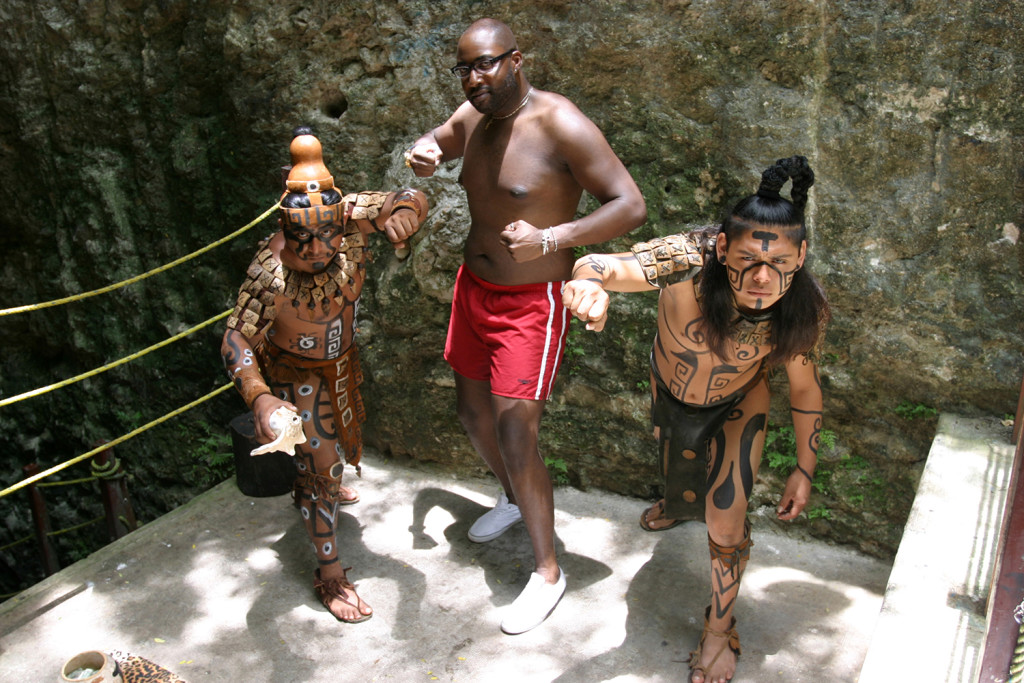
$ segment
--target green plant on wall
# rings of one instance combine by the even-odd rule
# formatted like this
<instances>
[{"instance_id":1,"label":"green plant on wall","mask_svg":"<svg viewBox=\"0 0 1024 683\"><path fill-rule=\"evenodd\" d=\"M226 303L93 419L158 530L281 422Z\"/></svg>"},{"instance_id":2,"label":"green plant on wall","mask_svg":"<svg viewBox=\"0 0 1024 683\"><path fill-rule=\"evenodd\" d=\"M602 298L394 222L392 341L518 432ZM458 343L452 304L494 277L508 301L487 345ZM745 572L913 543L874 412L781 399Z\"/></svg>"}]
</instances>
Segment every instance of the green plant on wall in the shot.
<instances>
[{"instance_id":1,"label":"green plant on wall","mask_svg":"<svg viewBox=\"0 0 1024 683\"><path fill-rule=\"evenodd\" d=\"M783 477L788 477L796 467L798 461L797 457L796 440L793 428L789 425L780 426L769 423L763 453L763 461L767 464L769 469ZM828 490L829 472L819 466L815 473L815 478L812 484L813 489L819 493L826 494ZM822 430L820 435L819 452L835 448L836 434L829 430Z\"/></svg>"},{"instance_id":2,"label":"green plant on wall","mask_svg":"<svg viewBox=\"0 0 1024 683\"><path fill-rule=\"evenodd\" d=\"M763 451L765 459L770 469L779 473L788 475L797 466L797 455L795 434L792 425L781 426L769 424ZM834 432L827 430L821 430L819 450L834 449L836 436Z\"/></svg>"},{"instance_id":3,"label":"green plant on wall","mask_svg":"<svg viewBox=\"0 0 1024 683\"><path fill-rule=\"evenodd\" d=\"M893 495L892 488L885 475L878 467L862 456L855 454L844 454L836 464L836 473L833 479L837 495L855 508L866 504L875 507L884 507Z\"/></svg>"},{"instance_id":4,"label":"green plant on wall","mask_svg":"<svg viewBox=\"0 0 1024 683\"><path fill-rule=\"evenodd\" d=\"M124 410L117 407L114 411L115 417L129 430L134 430L142 424L142 413L138 410Z\"/></svg>"},{"instance_id":5,"label":"green plant on wall","mask_svg":"<svg viewBox=\"0 0 1024 683\"><path fill-rule=\"evenodd\" d=\"M832 519L832 512L826 507L821 505L807 509L807 515L809 519Z\"/></svg>"},{"instance_id":6,"label":"green plant on wall","mask_svg":"<svg viewBox=\"0 0 1024 683\"><path fill-rule=\"evenodd\" d=\"M938 416L938 410L933 407L918 403L913 403L907 400L903 400L895 407L894 412L898 415L906 419L929 419Z\"/></svg>"},{"instance_id":7,"label":"green plant on wall","mask_svg":"<svg viewBox=\"0 0 1024 683\"><path fill-rule=\"evenodd\" d=\"M573 319L572 323L569 330L566 342L566 357L573 358L583 357L586 353L582 345L583 337L583 327Z\"/></svg>"},{"instance_id":8,"label":"green plant on wall","mask_svg":"<svg viewBox=\"0 0 1024 683\"><path fill-rule=\"evenodd\" d=\"M208 423L200 421L195 423L182 423L178 429L183 443L190 443L194 461L188 476L197 486L208 488L230 477L234 471L234 458L230 436L225 430L212 428Z\"/></svg>"},{"instance_id":9,"label":"green plant on wall","mask_svg":"<svg viewBox=\"0 0 1024 683\"><path fill-rule=\"evenodd\" d=\"M572 318L566 340L566 347L564 356L569 376L575 376L579 369L579 361L587 354L582 345L583 339L583 327L581 323L575 319Z\"/></svg>"},{"instance_id":10,"label":"green plant on wall","mask_svg":"<svg viewBox=\"0 0 1024 683\"><path fill-rule=\"evenodd\" d=\"M545 456L544 462L555 485L567 485L569 481L567 464L563 458L553 458Z\"/></svg>"},{"instance_id":11,"label":"green plant on wall","mask_svg":"<svg viewBox=\"0 0 1024 683\"><path fill-rule=\"evenodd\" d=\"M797 466L796 446L794 433L791 426L774 426L769 424L765 439L763 458L771 470L781 474L788 475Z\"/></svg>"}]
</instances>

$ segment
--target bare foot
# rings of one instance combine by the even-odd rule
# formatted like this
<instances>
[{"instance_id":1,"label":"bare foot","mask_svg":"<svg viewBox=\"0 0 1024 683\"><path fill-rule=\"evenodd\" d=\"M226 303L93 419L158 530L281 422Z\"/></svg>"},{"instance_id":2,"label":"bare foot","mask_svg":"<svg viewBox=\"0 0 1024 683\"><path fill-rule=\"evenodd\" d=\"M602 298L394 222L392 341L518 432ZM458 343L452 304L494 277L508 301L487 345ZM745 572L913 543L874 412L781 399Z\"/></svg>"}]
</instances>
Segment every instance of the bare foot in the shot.
<instances>
[{"instance_id":1,"label":"bare foot","mask_svg":"<svg viewBox=\"0 0 1024 683\"><path fill-rule=\"evenodd\" d=\"M729 647L727 635L718 635L710 633L705 633L699 656L699 660L691 663L693 667L690 681L694 683L728 683L735 674L737 656L733 650Z\"/></svg>"},{"instance_id":2,"label":"bare foot","mask_svg":"<svg viewBox=\"0 0 1024 683\"><path fill-rule=\"evenodd\" d=\"M372 608L356 594L354 585L347 580L345 570L339 568L335 570L329 570L331 574L339 574L335 576L321 578L321 570L317 569L315 575L314 588L321 601L338 620L348 623L358 623L369 619L373 613Z\"/></svg>"},{"instance_id":3,"label":"bare foot","mask_svg":"<svg viewBox=\"0 0 1024 683\"><path fill-rule=\"evenodd\" d=\"M339 486L339 492L338 503L341 505L350 505L359 502L360 498L358 491L355 489L343 486Z\"/></svg>"},{"instance_id":4,"label":"bare foot","mask_svg":"<svg viewBox=\"0 0 1024 683\"><path fill-rule=\"evenodd\" d=\"M651 507L644 510L640 519L640 526L647 531L661 531L669 529L681 523L681 520L664 517L664 508L665 500L661 499Z\"/></svg>"}]
</instances>

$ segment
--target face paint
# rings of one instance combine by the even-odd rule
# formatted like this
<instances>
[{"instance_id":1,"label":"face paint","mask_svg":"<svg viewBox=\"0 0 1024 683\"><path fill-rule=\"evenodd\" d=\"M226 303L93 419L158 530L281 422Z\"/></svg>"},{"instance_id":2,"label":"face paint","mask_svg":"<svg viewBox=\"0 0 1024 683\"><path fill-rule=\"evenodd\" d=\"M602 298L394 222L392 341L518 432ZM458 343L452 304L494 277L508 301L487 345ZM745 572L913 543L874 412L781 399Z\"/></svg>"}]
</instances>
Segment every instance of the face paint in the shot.
<instances>
[{"instance_id":1,"label":"face paint","mask_svg":"<svg viewBox=\"0 0 1024 683\"><path fill-rule=\"evenodd\" d=\"M286 244L282 256L286 266L305 272L319 273L329 266L342 245L345 203L325 204L325 192L334 191L334 180L323 162L321 142L311 134L295 135L290 145L292 165L285 183L286 189L282 196L281 221ZM304 194L309 205L301 208L290 208L285 201L289 194Z\"/></svg>"},{"instance_id":2,"label":"face paint","mask_svg":"<svg viewBox=\"0 0 1024 683\"><path fill-rule=\"evenodd\" d=\"M329 223L313 227L285 225L283 230L287 248L296 256L300 263L298 268L317 273L327 267L339 250L343 236L342 231L339 226L333 223Z\"/></svg>"},{"instance_id":3,"label":"face paint","mask_svg":"<svg viewBox=\"0 0 1024 683\"><path fill-rule=\"evenodd\" d=\"M768 252L771 242L779 240L779 236L775 232L761 231L754 231L751 233L754 238L762 241L762 245L761 248L763 252Z\"/></svg>"},{"instance_id":4,"label":"face paint","mask_svg":"<svg viewBox=\"0 0 1024 683\"><path fill-rule=\"evenodd\" d=\"M724 261L737 307L743 310L759 311L769 308L778 302L791 286L795 274L802 265L804 258L802 246L793 244L783 233L766 229L758 229L733 237L723 255L721 244L718 255L726 257Z\"/></svg>"}]
</instances>

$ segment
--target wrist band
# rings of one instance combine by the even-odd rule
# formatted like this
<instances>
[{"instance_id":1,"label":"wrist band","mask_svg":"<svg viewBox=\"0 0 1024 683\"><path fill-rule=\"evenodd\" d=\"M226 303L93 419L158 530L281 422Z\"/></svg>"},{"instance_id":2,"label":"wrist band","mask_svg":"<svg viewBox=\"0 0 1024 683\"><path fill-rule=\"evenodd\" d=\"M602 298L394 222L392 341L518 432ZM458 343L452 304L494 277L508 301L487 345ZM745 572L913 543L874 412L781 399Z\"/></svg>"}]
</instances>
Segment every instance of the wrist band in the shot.
<instances>
[{"instance_id":1,"label":"wrist band","mask_svg":"<svg viewBox=\"0 0 1024 683\"><path fill-rule=\"evenodd\" d=\"M811 474L810 474L803 468L798 464L797 463L796 468L796 469L802 473L812 484L813 482L813 478Z\"/></svg>"},{"instance_id":2,"label":"wrist band","mask_svg":"<svg viewBox=\"0 0 1024 683\"><path fill-rule=\"evenodd\" d=\"M421 214L421 208L420 203L414 194L410 190L405 190L398 194L395 198L392 204L392 214L399 210L405 209L414 211L418 218Z\"/></svg>"},{"instance_id":3,"label":"wrist band","mask_svg":"<svg viewBox=\"0 0 1024 683\"><path fill-rule=\"evenodd\" d=\"M270 388L265 382L258 369L253 366L248 367L242 367L235 372L233 378L234 383L246 405L251 409L256 399L263 394L271 394Z\"/></svg>"}]
</instances>

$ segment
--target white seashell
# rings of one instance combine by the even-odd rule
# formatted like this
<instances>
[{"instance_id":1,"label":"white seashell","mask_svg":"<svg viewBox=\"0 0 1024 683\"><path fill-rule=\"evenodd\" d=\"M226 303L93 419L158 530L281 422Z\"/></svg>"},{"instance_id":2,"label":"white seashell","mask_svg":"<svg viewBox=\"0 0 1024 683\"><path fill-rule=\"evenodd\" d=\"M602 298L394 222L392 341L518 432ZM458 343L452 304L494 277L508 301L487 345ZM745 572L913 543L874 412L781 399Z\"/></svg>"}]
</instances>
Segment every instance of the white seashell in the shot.
<instances>
[{"instance_id":1,"label":"white seashell","mask_svg":"<svg viewBox=\"0 0 1024 683\"><path fill-rule=\"evenodd\" d=\"M274 441L251 450L251 456L277 451L282 451L291 455L295 454L295 445L305 443L306 439L302 426L302 421L297 413L283 406L273 412L269 419L271 427L277 437Z\"/></svg>"}]
</instances>

